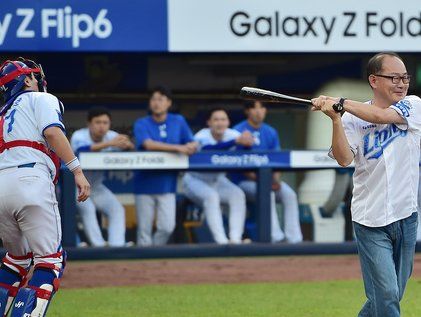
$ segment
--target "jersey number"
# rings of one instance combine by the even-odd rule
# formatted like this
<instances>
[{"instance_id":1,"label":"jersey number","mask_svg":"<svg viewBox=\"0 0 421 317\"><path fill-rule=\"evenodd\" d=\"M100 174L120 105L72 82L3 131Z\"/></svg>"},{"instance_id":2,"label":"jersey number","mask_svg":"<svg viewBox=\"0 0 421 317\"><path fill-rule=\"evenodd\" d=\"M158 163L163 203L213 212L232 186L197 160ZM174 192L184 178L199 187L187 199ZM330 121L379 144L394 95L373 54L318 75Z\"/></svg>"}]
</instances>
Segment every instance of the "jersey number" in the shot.
<instances>
[{"instance_id":1,"label":"jersey number","mask_svg":"<svg viewBox=\"0 0 421 317\"><path fill-rule=\"evenodd\" d=\"M10 118L10 120L8 124L8 128L7 132L10 133L12 131L13 127L14 120L14 116L16 112L16 109L13 109L9 115L5 117L6 120Z\"/></svg>"}]
</instances>

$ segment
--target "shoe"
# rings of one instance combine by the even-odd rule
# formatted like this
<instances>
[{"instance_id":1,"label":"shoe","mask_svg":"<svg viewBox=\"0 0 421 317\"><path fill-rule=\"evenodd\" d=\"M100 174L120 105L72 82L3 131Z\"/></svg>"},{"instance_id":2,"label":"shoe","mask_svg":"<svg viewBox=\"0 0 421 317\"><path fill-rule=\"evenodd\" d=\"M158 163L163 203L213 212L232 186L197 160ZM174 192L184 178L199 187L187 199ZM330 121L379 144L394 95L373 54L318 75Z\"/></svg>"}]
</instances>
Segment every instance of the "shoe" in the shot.
<instances>
[{"instance_id":1,"label":"shoe","mask_svg":"<svg viewBox=\"0 0 421 317\"><path fill-rule=\"evenodd\" d=\"M240 241L236 240L231 240L230 239L229 244L249 244L253 241L252 240L247 238Z\"/></svg>"},{"instance_id":2,"label":"shoe","mask_svg":"<svg viewBox=\"0 0 421 317\"><path fill-rule=\"evenodd\" d=\"M77 247L80 248L87 248L89 246L87 242L82 241L78 243Z\"/></svg>"},{"instance_id":3,"label":"shoe","mask_svg":"<svg viewBox=\"0 0 421 317\"><path fill-rule=\"evenodd\" d=\"M291 240L287 240L287 243L294 244L300 243L304 241L302 240L293 240L295 241Z\"/></svg>"}]
</instances>

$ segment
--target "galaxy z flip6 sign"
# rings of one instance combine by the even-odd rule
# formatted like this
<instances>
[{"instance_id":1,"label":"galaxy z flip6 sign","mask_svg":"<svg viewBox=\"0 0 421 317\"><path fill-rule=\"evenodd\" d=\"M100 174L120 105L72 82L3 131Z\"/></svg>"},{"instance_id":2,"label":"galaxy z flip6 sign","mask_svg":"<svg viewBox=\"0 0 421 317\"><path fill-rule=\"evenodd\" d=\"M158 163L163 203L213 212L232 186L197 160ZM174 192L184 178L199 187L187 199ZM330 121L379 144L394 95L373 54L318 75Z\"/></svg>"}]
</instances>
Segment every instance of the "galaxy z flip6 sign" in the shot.
<instances>
[{"instance_id":1,"label":"galaxy z flip6 sign","mask_svg":"<svg viewBox=\"0 0 421 317\"><path fill-rule=\"evenodd\" d=\"M133 1L127 0L115 1L111 0L91 1L65 1L43 0L36 1L20 0L11 1L1 0L0 5L0 51L154 51L167 51L167 29L166 0L141 0Z\"/></svg>"}]
</instances>

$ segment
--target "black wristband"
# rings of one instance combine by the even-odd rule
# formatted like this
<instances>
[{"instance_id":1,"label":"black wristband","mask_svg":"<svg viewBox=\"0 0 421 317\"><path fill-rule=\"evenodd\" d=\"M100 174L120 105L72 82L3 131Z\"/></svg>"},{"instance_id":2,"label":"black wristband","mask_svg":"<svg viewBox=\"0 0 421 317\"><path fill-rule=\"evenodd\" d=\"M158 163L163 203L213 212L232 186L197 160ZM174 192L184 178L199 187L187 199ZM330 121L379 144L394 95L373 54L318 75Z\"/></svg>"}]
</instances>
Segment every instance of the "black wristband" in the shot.
<instances>
[{"instance_id":1,"label":"black wristband","mask_svg":"<svg viewBox=\"0 0 421 317\"><path fill-rule=\"evenodd\" d=\"M340 98L340 100L336 103L332 105L332 109L333 108L335 112L342 113L345 111L344 108L344 103L346 99L347 98Z\"/></svg>"}]
</instances>

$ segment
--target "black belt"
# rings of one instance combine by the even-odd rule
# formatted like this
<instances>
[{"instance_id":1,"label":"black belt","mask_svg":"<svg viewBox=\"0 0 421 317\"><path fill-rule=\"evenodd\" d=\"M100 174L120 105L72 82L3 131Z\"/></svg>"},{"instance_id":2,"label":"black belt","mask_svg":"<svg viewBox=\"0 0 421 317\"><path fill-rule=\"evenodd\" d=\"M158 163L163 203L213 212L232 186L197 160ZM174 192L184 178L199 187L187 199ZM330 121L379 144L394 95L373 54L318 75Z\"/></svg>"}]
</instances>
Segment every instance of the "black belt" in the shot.
<instances>
[{"instance_id":1,"label":"black belt","mask_svg":"<svg viewBox=\"0 0 421 317\"><path fill-rule=\"evenodd\" d=\"M36 163L34 162L32 163L23 164L18 166L16 167L18 168L32 168L34 167Z\"/></svg>"}]
</instances>

